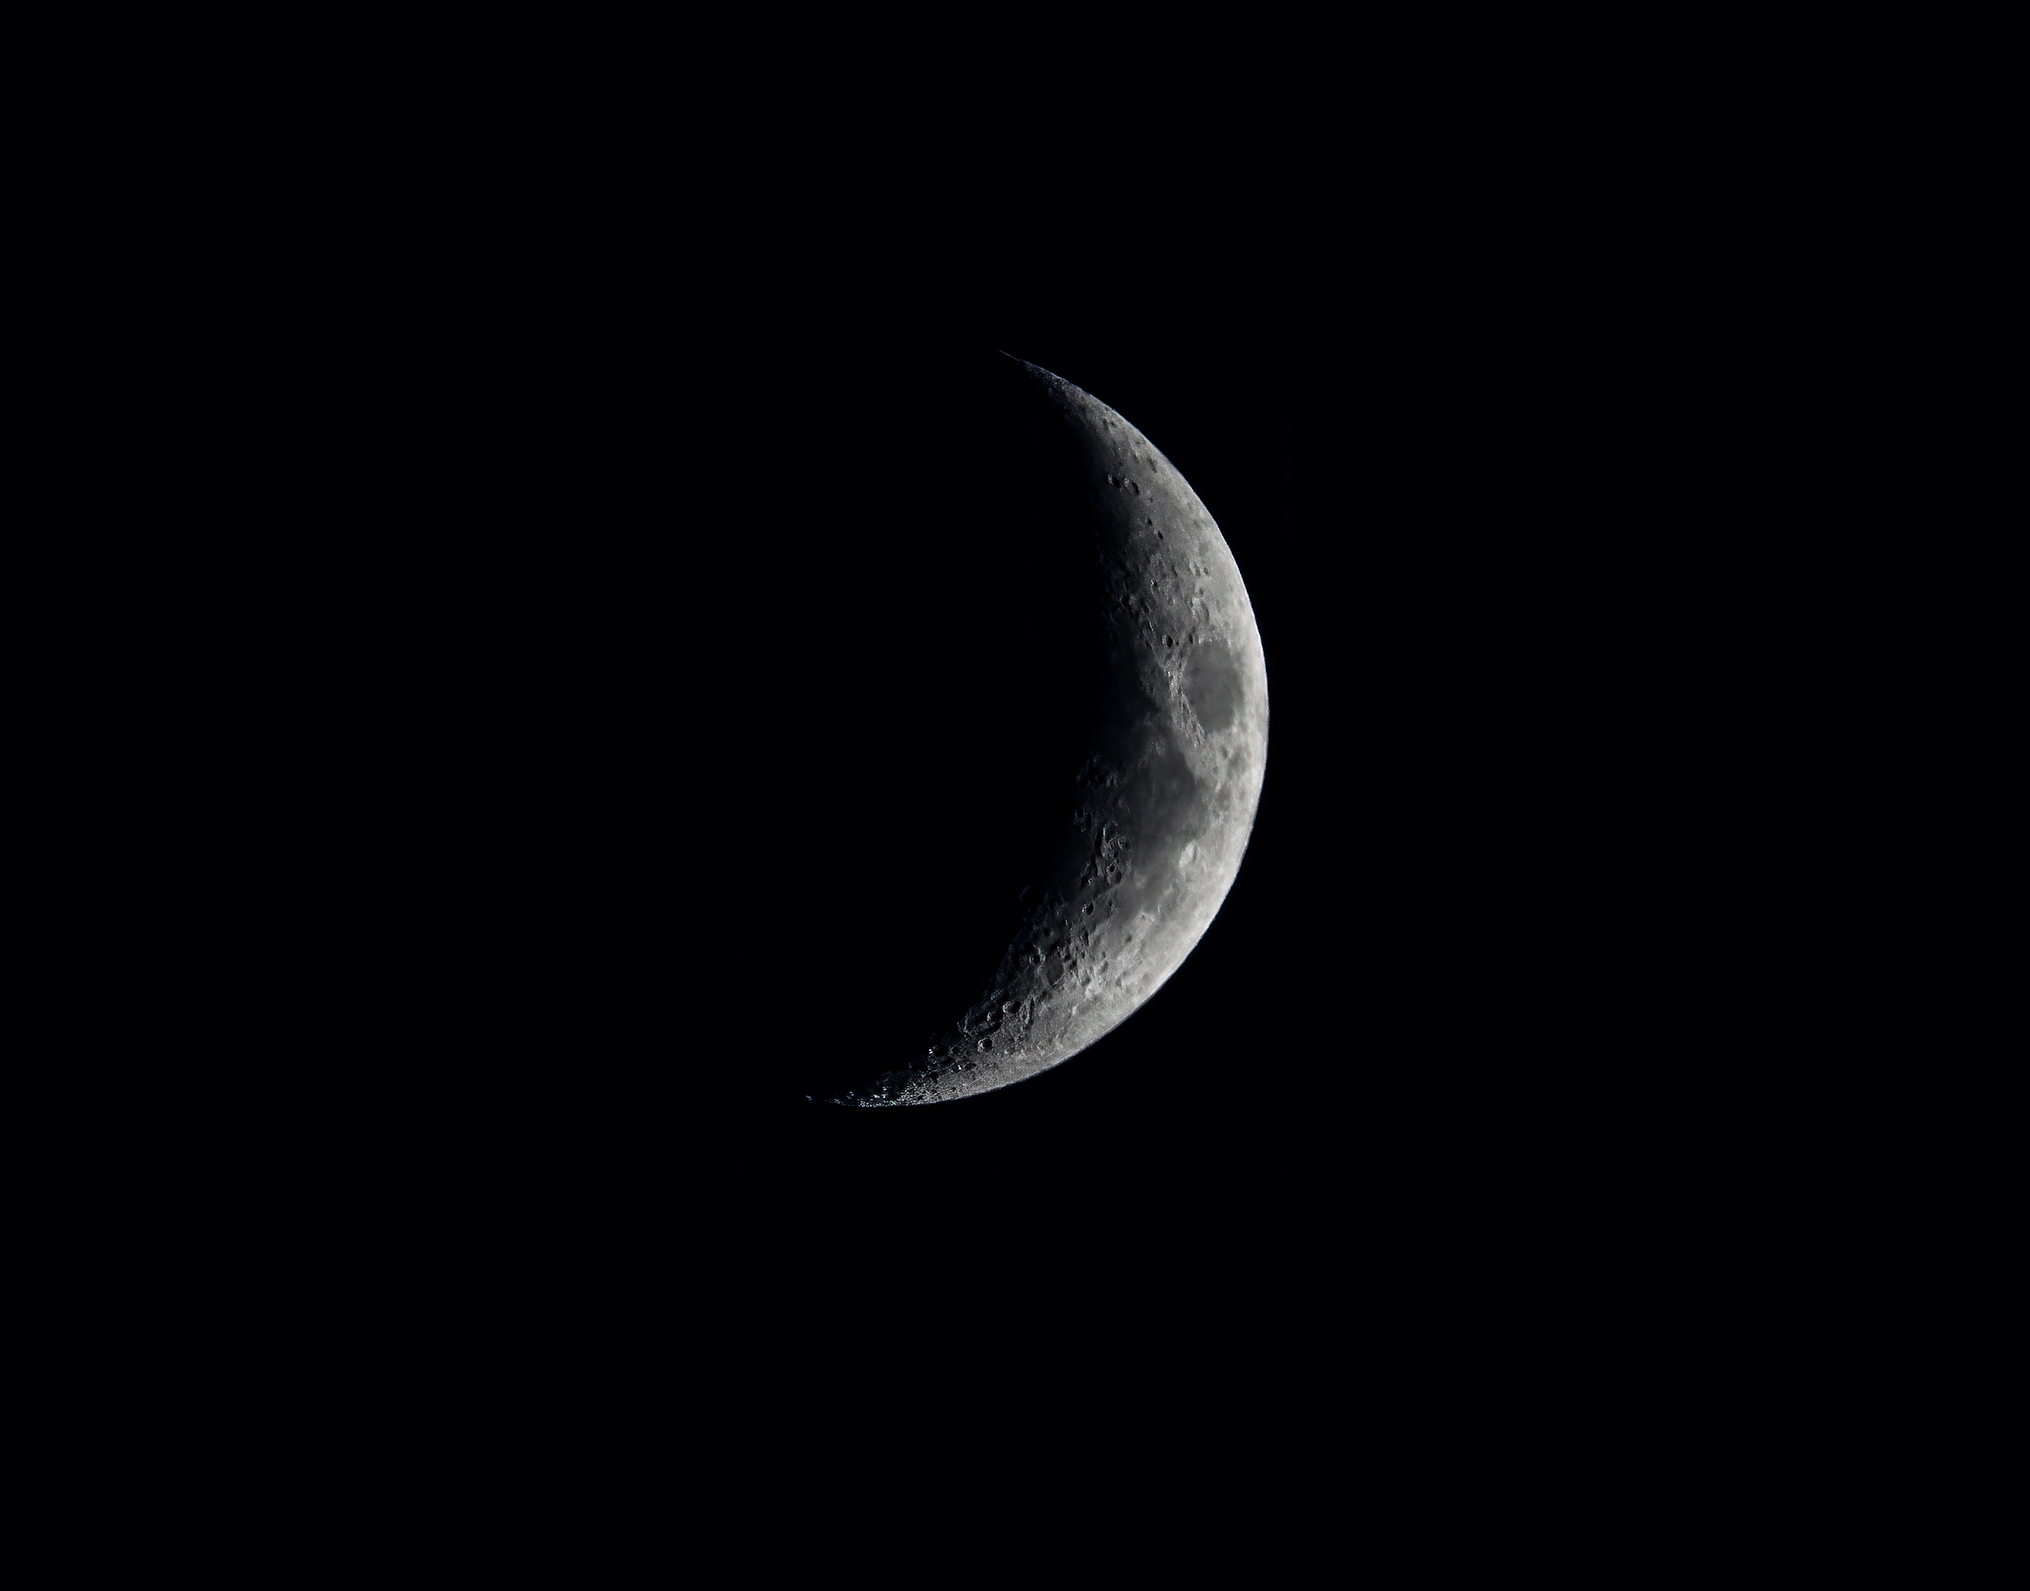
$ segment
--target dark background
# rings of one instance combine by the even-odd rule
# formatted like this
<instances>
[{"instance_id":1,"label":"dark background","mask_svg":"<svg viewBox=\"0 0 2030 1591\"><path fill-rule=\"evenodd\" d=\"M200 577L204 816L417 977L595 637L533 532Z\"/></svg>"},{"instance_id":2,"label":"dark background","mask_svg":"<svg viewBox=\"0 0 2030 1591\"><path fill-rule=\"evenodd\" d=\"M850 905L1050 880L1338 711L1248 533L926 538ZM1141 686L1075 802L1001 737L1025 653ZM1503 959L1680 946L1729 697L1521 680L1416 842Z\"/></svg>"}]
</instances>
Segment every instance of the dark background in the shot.
<instances>
[{"instance_id":1,"label":"dark background","mask_svg":"<svg viewBox=\"0 0 2030 1591\"><path fill-rule=\"evenodd\" d=\"M160 1096L173 1170L216 1180L221 1220L166 1217L163 1257L224 1374L178 1373L194 1431L216 1426L219 1384L253 1376L279 1433L322 1429L277 1391L305 1383L380 1412L396 1395L359 1347L412 1334L411 1302L373 1303L413 1211L366 1231L360 1217L420 1094L424 1174L443 1181L423 1271L463 1433L554 1462L597 1463L610 1449L542 1439L542 1414L632 1415L651 1450L705 1456L696 1414L721 1397L759 1456L862 1456L912 1380L961 1417L913 1479L1021 1434L1159 1434L1220 1478L1291 1452L1341 1453L1395 1399L1412 1442L1455 1454L1510 1427L1534 1458L1592 1393L1602 1445L1681 1428L1668 1388L1737 1436L1797 1437L1819 1412L1767 1386L1793 1380L1868 1418L1836 1349L1872 1318L1883 1245L1937 1249L1913 1217L1854 1222L1877 1187L2009 1162L1976 1000L2012 970L1961 895L2009 908L1994 845L2010 719L1982 698L2014 625L1991 552L2011 529L1979 467L2021 452L2020 431L1952 366L2001 374L1996 185L1973 158L1702 129L1671 144L1610 127L1356 121L1344 84L1297 86L1309 125L1121 91L1144 61L1088 49L1114 121L1062 90L979 107L1031 146L1003 162L904 96L888 146L868 136L869 98L832 128L792 128L780 80L718 123L690 80L719 73L709 50L563 62L548 29L512 64L467 39L435 146L362 168L357 95L308 148L237 118L210 151L155 151L152 383L180 436L159 452L178 533L154 539L177 608L170 667L145 671L190 827L171 832L168 942L211 964L172 1001ZM1122 1030L1053 1074L990 1098L917 1113L809 1110L793 1085L839 1032L878 1032L927 961L962 967L1004 858L948 843L1027 803L1004 713L953 710L1016 699L1000 624L1049 607L1043 564L978 557L896 579L969 474L964 375L996 347L1037 359L1114 404L1174 459L1217 515L1250 587L1267 647L1274 724L1258 831L1229 903L1180 975ZM945 859L952 919L897 953L879 892ZM430 893L413 907L398 830L415 797L432 813ZM399 471L412 404L424 409L425 529L412 537ZM1110 1383L1069 1423L1047 1385L1066 1356ZM427 709L423 777L381 754L412 697ZM404 667L401 598L420 572L430 668ZM923 793L923 746L984 774ZM420 937L432 1017L395 1009ZM396 198L424 158L437 162L411 237ZM324 1193L341 1255L289 1194ZM897 856L896 836L940 825L947 841Z\"/></svg>"},{"instance_id":2,"label":"dark background","mask_svg":"<svg viewBox=\"0 0 2030 1591\"><path fill-rule=\"evenodd\" d=\"M784 209L811 224L736 228L644 218L631 188L529 162L461 218L490 242L453 305L464 360L446 427L455 635L447 698L454 1145L475 1177L743 1175L780 1190L856 1177L1025 1179L1039 1167L1136 1179L1804 1177L1855 1151L1863 1080L1834 1015L1866 1000L1853 955L1881 883L1849 777L1868 700L1865 371L1836 335L1842 300L1805 243L1838 198L1808 169L1787 192L1658 170L1645 191L1481 163L1356 169L1331 213L1232 184L1187 246L1176 228L1069 249L1049 222L856 217L822 181ZM800 1101L841 1043L920 1043L922 997L996 938L1005 860L984 855L1043 795L1020 781L1078 739L1077 670L1065 649L1009 642L1058 589L1016 545L1022 516L976 482L1015 479L982 370L999 348L1045 365L1114 405L1170 456L1219 519L1257 608L1272 681L1269 775L1245 868L1207 938L1159 998L1091 1053L1019 1088L931 1112L837 1112ZM948 922L888 901L904 872L916 902L948 894Z\"/></svg>"},{"instance_id":3,"label":"dark background","mask_svg":"<svg viewBox=\"0 0 2030 1591\"><path fill-rule=\"evenodd\" d=\"M717 1372L669 1347L700 1328L799 1376L940 1374L1001 1340L1088 1342L1109 1367L1191 1343L1222 1409L1317 1398L1367 1315L1519 1387L1517 1309L1565 1306L1650 1243L1663 1207L1739 1197L1739 1233L1780 1230L1785 1254L1821 1252L1808 1209L1884 1172L1881 953L1892 870L1882 839L1884 656L1880 358L1851 273L1851 172L1826 152L1515 154L1406 140L1118 182L1040 165L943 173L798 156L763 193L713 189L709 160L675 185L638 162L489 147L450 172L444 483L451 651L443 675L444 1270L462 1388L509 1421L525 1396L604 1410L700 1397ZM1171 458L1217 517L1249 588L1266 647L1272 713L1267 781L1249 854L1224 909L1178 975L1119 1031L1050 1074L987 1097L916 1111L841 1111L797 1097L846 1036L914 1038L919 993L992 938L1001 823L1039 799L1005 778L1038 715L1009 625L1034 619L1054 589L967 498L976 447L1006 446L974 377L997 348L1047 366L1117 408ZM1184 1365L1133 1374L1167 1420L1206 1413ZM948 885L949 922L897 912L896 879ZM1633 1308L1698 1313L1672 1282L1587 1327L1611 1334Z\"/></svg>"}]
</instances>

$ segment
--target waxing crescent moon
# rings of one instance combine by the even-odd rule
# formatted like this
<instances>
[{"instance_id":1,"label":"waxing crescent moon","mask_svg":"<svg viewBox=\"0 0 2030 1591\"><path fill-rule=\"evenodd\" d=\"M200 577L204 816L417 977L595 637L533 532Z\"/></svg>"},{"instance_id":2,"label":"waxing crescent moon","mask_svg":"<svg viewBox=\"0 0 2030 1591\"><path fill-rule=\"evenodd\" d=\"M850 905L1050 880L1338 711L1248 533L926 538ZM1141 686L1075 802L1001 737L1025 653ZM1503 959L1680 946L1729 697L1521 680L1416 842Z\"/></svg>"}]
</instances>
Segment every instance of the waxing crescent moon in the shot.
<instances>
[{"instance_id":1,"label":"waxing crescent moon","mask_svg":"<svg viewBox=\"0 0 2030 1591\"><path fill-rule=\"evenodd\" d=\"M980 1094L1035 1075L1089 1048L1152 998L1207 931L1237 874L1254 822L1264 776L1268 721L1266 669L1258 628L1238 567L1214 521L1185 479L1141 432L1105 404L1046 370L1017 360L1059 419L1086 498L1065 510L1090 513L1097 595L1107 635L1098 729L1077 781L1056 862L977 1001L918 1056L834 1101L859 1106L921 1105Z\"/></svg>"}]
</instances>

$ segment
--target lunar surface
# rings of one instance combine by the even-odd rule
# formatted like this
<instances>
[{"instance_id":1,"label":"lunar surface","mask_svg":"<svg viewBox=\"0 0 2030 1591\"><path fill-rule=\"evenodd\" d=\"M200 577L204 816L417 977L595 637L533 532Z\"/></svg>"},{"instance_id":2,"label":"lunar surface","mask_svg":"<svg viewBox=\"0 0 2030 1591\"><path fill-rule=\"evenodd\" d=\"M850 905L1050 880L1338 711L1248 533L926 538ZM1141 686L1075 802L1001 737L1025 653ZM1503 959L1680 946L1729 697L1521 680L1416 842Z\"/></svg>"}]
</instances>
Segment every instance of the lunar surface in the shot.
<instances>
[{"instance_id":1,"label":"lunar surface","mask_svg":"<svg viewBox=\"0 0 2030 1591\"><path fill-rule=\"evenodd\" d=\"M860 1106L921 1105L985 1092L1032 1076L1081 1052L1120 1024L1160 988L1199 942L1232 886L1251 832L1264 776L1268 721L1265 662L1257 626L1238 568L1211 516L1183 477L1135 427L1086 392L1038 367L1023 365L1040 399L1055 409L1085 500L1065 503L1065 514L1090 516L1095 594L1107 635L1096 737L1076 779L1055 861L977 1001L916 1057L835 1101Z\"/></svg>"}]
</instances>

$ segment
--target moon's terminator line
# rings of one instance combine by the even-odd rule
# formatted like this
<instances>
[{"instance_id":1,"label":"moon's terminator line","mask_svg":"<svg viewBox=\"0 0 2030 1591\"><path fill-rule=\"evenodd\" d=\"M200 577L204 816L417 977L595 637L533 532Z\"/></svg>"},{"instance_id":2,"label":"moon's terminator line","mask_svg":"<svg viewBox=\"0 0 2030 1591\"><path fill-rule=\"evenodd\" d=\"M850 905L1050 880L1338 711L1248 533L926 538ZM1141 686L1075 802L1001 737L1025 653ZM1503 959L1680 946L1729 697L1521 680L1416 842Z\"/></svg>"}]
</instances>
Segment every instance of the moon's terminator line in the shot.
<instances>
[{"instance_id":1,"label":"moon's terminator line","mask_svg":"<svg viewBox=\"0 0 2030 1591\"><path fill-rule=\"evenodd\" d=\"M1160 988L1201 938L1232 885L1250 834L1263 782L1268 716L1265 663L1255 619L1237 566L1213 520L1187 482L1135 427L1073 384L1022 361L1041 396L1059 413L1085 485L1106 635L1106 671L1098 732L1077 779L1076 798L1053 869L979 1000L916 1059L839 1100L856 1105L922 1104L980 1093L1032 1076L1083 1050L1117 1026Z\"/></svg>"}]
</instances>

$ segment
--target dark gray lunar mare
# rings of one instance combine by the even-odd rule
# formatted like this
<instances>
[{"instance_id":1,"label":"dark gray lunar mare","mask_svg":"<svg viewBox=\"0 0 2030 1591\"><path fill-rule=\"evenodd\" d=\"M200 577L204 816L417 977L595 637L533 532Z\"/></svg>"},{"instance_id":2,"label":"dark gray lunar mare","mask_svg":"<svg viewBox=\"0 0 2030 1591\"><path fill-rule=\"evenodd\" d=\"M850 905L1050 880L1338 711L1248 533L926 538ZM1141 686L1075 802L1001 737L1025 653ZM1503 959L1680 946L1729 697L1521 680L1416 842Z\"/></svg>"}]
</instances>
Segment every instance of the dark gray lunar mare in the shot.
<instances>
[{"instance_id":1,"label":"dark gray lunar mare","mask_svg":"<svg viewBox=\"0 0 2030 1591\"><path fill-rule=\"evenodd\" d=\"M1035 1075L1088 1047L1126 1019L1168 979L1204 934L1238 873L1263 783L1268 721L1265 663L1256 622L1237 567L1214 521L1183 477L1131 424L1074 385L1025 363L1070 432L1094 514L1109 675L1099 732L1078 779L1076 803L1053 872L979 1001L925 1053L844 1102L865 1105L921 1104L983 1092Z\"/></svg>"}]
</instances>

